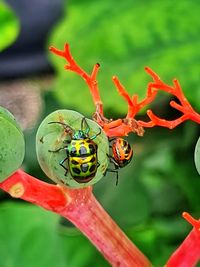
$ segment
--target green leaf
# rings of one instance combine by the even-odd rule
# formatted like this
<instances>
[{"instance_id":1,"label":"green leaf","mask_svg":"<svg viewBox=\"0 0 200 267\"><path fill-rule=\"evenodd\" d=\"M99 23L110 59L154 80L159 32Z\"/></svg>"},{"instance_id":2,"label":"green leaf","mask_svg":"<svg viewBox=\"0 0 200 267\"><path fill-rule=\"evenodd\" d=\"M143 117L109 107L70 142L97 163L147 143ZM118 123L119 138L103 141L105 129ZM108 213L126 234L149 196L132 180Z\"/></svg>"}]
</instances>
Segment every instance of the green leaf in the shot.
<instances>
[{"instance_id":1,"label":"green leaf","mask_svg":"<svg viewBox=\"0 0 200 267\"><path fill-rule=\"evenodd\" d=\"M199 34L200 28L200 22L199 18L200 6L198 1L178 1L175 6L173 1L149 1L145 4L141 1L119 1L116 8L112 8L117 4L114 0L110 1L92 1L89 5L87 1L74 1L68 4L67 14L60 24L55 30L49 42L50 44L62 49L67 41L70 45L72 54L74 58L81 67L89 73L91 72L93 65L98 61L101 65L101 69L97 77L99 82L100 92L106 111L113 112L116 114L126 114L127 110L127 105L124 101L118 94L111 81L112 75L118 75L122 83L126 88L130 95L137 94L142 98L146 95L147 83L150 79L144 71L144 66L149 66L158 73L166 83L171 84L173 78L179 79L184 92L193 105L200 109L200 104L199 100L200 94L199 69L200 52L199 48L200 40ZM81 112L88 114L93 114L94 108L89 91L84 81L75 74L64 70L65 61L51 54L51 59L57 71L57 77L55 87L55 95L62 105L68 108L74 107ZM83 17L83 10L87 10L87 15Z\"/></svg>"},{"instance_id":2,"label":"green leaf","mask_svg":"<svg viewBox=\"0 0 200 267\"><path fill-rule=\"evenodd\" d=\"M108 212L115 221L124 229L131 227L132 225L139 224L147 219L149 215L150 209L149 197L144 187L138 179L136 173L133 172L134 168L130 166L125 169L119 171L119 182L118 186L115 185L116 179L115 175L110 174L112 173L107 172L106 176L94 187L94 192L100 202L103 206Z\"/></svg>"},{"instance_id":3,"label":"green leaf","mask_svg":"<svg viewBox=\"0 0 200 267\"><path fill-rule=\"evenodd\" d=\"M195 153L194 158L196 167L199 174L200 174L200 138L199 138L196 145L195 149Z\"/></svg>"},{"instance_id":4,"label":"green leaf","mask_svg":"<svg viewBox=\"0 0 200 267\"><path fill-rule=\"evenodd\" d=\"M177 211L178 208L184 200L183 194L179 188L169 181L167 176L163 174L162 176L157 172L152 172L151 170L147 169L143 172L142 176L144 183L145 181L146 189L147 189L150 196L151 202L150 200L151 206L151 211L157 214L167 215ZM170 199L169 197L170 194Z\"/></svg>"},{"instance_id":5,"label":"green leaf","mask_svg":"<svg viewBox=\"0 0 200 267\"><path fill-rule=\"evenodd\" d=\"M25 149L25 145L24 138L22 131L19 126L12 114L5 109L1 107L0 108L0 123L1 127L0 136L0 181L2 181L9 176L19 168L20 168L24 158Z\"/></svg>"},{"instance_id":6,"label":"green leaf","mask_svg":"<svg viewBox=\"0 0 200 267\"><path fill-rule=\"evenodd\" d=\"M79 183L74 180L70 172L66 173L64 169L59 163L67 157L66 149L62 149L57 152L51 152L66 147L65 140L71 141L70 137L66 133L63 126L58 123L54 123L48 124L51 122L60 122L64 123L72 128L73 132L77 131L81 129L81 124L83 117L80 113L70 110L57 110L46 117L41 124L38 130L36 138L36 148L38 160L42 169L49 178L58 183L61 183L70 187L79 188L94 184L98 181L103 177L108 165L108 159L107 155L109 152L109 146L108 139L103 130L101 130L101 134L97 136L94 140L98 147L97 151L97 155L99 166L96 175L89 182L85 183ZM98 124L91 120L87 119L87 122L90 128L89 133L90 137L95 135L99 133L100 129ZM70 169L69 168L67 160L66 162L66 168Z\"/></svg>"},{"instance_id":7,"label":"green leaf","mask_svg":"<svg viewBox=\"0 0 200 267\"><path fill-rule=\"evenodd\" d=\"M13 203L7 203L0 206L0 212L1 216L0 225L0 237L1 265L5 267L16 267L20 265L20 267L36 267L52 266L63 267L65 266L61 252L61 247L59 243L59 238L57 234L56 225L58 221L58 217L53 213L47 212L39 208L32 205Z\"/></svg>"},{"instance_id":8,"label":"green leaf","mask_svg":"<svg viewBox=\"0 0 200 267\"><path fill-rule=\"evenodd\" d=\"M19 22L16 16L13 11L5 2L1 0L0 3L0 37L0 52L13 43L17 37L19 33Z\"/></svg>"},{"instance_id":9,"label":"green leaf","mask_svg":"<svg viewBox=\"0 0 200 267\"><path fill-rule=\"evenodd\" d=\"M0 223L0 238L1 266L6 267L36 267L42 267L46 266L51 267L84 267L93 266L98 267L105 266L109 266L100 254L88 240L77 230L69 230L59 227L59 221L60 217L54 213L45 211L37 206L20 203L9 203L1 204L0 209L1 218Z\"/></svg>"}]
</instances>

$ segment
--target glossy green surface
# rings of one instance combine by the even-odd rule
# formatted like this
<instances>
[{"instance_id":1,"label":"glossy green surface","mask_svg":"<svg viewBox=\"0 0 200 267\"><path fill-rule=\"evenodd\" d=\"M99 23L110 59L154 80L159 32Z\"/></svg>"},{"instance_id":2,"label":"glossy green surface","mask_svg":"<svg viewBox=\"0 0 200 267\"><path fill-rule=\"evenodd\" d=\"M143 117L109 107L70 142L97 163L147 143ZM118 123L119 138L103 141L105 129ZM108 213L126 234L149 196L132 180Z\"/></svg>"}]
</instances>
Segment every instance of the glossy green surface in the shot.
<instances>
[{"instance_id":1,"label":"glossy green surface","mask_svg":"<svg viewBox=\"0 0 200 267\"><path fill-rule=\"evenodd\" d=\"M1 107L0 108L0 162L0 181L2 181L9 176L15 171L19 168L20 168L24 158L25 148L24 137L19 125L15 119L12 114L5 109Z\"/></svg>"},{"instance_id":2,"label":"glossy green surface","mask_svg":"<svg viewBox=\"0 0 200 267\"><path fill-rule=\"evenodd\" d=\"M195 149L195 153L194 158L196 167L199 174L200 174L200 138L199 138L196 145Z\"/></svg>"}]
</instances>

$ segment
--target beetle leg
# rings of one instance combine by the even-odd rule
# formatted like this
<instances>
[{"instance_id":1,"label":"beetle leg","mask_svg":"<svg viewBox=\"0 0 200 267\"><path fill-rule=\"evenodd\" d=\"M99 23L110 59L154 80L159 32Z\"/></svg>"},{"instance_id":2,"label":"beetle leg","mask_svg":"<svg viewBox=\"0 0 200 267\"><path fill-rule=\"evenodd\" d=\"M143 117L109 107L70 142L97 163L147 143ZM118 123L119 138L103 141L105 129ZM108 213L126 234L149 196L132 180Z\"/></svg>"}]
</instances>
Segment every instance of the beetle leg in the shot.
<instances>
[{"instance_id":1,"label":"beetle leg","mask_svg":"<svg viewBox=\"0 0 200 267\"><path fill-rule=\"evenodd\" d=\"M55 153L61 151L59 150L63 150L67 148L65 147L61 147L61 148L54 150L48 150L48 152L52 152Z\"/></svg>"},{"instance_id":2,"label":"beetle leg","mask_svg":"<svg viewBox=\"0 0 200 267\"><path fill-rule=\"evenodd\" d=\"M48 150L48 152L55 152L53 153L58 152L61 150L67 150L68 149L68 145L65 146L55 150ZM69 144L72 142L69 140L64 140L63 143Z\"/></svg>"},{"instance_id":3,"label":"beetle leg","mask_svg":"<svg viewBox=\"0 0 200 267\"><path fill-rule=\"evenodd\" d=\"M64 167L64 163L67 159L68 161L68 155L66 158L59 162L60 166L61 166L65 169L66 173L65 171L65 176L66 176L68 172L68 169L65 165Z\"/></svg>"},{"instance_id":4,"label":"beetle leg","mask_svg":"<svg viewBox=\"0 0 200 267\"><path fill-rule=\"evenodd\" d=\"M107 154L108 159L109 157L110 163L113 163L114 164L114 168L116 169L107 168L107 169L104 175L106 175L106 173L107 171L116 173L116 187L118 184L118 170L119 166L117 162L115 160L111 155Z\"/></svg>"},{"instance_id":5,"label":"beetle leg","mask_svg":"<svg viewBox=\"0 0 200 267\"><path fill-rule=\"evenodd\" d=\"M71 142L71 140L64 140L63 143L70 144ZM66 147L67 147L67 146L66 145Z\"/></svg>"},{"instance_id":6,"label":"beetle leg","mask_svg":"<svg viewBox=\"0 0 200 267\"><path fill-rule=\"evenodd\" d=\"M113 158L115 157L110 156L112 155L106 154L110 161L110 163L113 163L117 169L119 166L115 159Z\"/></svg>"},{"instance_id":7,"label":"beetle leg","mask_svg":"<svg viewBox=\"0 0 200 267\"><path fill-rule=\"evenodd\" d=\"M109 143L109 147L112 148L112 146L111 142L117 139L116 138L116 137L111 138L109 137L108 139Z\"/></svg>"},{"instance_id":8,"label":"beetle leg","mask_svg":"<svg viewBox=\"0 0 200 267\"><path fill-rule=\"evenodd\" d=\"M95 135L89 138L92 140L96 138L97 136L101 134L101 129L98 130L100 130L99 133L98 133Z\"/></svg>"},{"instance_id":9,"label":"beetle leg","mask_svg":"<svg viewBox=\"0 0 200 267\"><path fill-rule=\"evenodd\" d=\"M116 173L116 187L118 185L118 181L119 181L118 177L118 173L117 166L115 166L115 169L107 168L105 174L104 172L104 176L105 176L107 172L111 172Z\"/></svg>"},{"instance_id":10,"label":"beetle leg","mask_svg":"<svg viewBox=\"0 0 200 267\"><path fill-rule=\"evenodd\" d=\"M115 140L117 138L115 137L111 138L107 138L109 139L109 142L111 142Z\"/></svg>"}]
</instances>

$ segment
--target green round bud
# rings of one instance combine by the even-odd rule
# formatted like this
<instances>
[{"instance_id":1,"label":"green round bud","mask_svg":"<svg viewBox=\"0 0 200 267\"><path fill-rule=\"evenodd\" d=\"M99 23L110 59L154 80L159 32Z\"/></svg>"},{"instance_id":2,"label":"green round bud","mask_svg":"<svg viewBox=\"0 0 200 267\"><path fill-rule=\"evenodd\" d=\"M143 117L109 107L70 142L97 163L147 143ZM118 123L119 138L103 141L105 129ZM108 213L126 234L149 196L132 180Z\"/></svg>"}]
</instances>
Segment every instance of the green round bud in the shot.
<instances>
[{"instance_id":1,"label":"green round bud","mask_svg":"<svg viewBox=\"0 0 200 267\"><path fill-rule=\"evenodd\" d=\"M19 125L12 114L2 107L0 107L0 183L16 171L21 165L23 161L25 152L25 145L23 133Z\"/></svg>"},{"instance_id":2,"label":"green round bud","mask_svg":"<svg viewBox=\"0 0 200 267\"><path fill-rule=\"evenodd\" d=\"M72 138L68 132L66 132L66 124L70 127L73 132L81 130L81 123L84 116L77 112L70 110L57 110L46 117L41 124L38 130L36 137L36 150L39 163L42 169L49 178L55 182L69 187L76 188L80 188L94 184L101 179L104 175L108 166L108 159L107 155L109 152L109 144L108 139L103 130L101 128L101 133L96 137L92 140L97 144L97 155L98 165L97 171L95 175L90 181L82 183L77 182L70 171L70 163L68 159L63 163L64 167L60 165L61 161L67 158L66 147L68 145L72 142ZM99 133L100 131L100 126L95 122L91 120L87 119L86 120L89 126L88 136L91 137ZM65 168L68 170L67 175ZM68 144L66 142L68 139Z\"/></svg>"},{"instance_id":3,"label":"green round bud","mask_svg":"<svg viewBox=\"0 0 200 267\"><path fill-rule=\"evenodd\" d=\"M200 136L199 138L196 145L195 150L194 158L196 167L199 174L200 174Z\"/></svg>"}]
</instances>

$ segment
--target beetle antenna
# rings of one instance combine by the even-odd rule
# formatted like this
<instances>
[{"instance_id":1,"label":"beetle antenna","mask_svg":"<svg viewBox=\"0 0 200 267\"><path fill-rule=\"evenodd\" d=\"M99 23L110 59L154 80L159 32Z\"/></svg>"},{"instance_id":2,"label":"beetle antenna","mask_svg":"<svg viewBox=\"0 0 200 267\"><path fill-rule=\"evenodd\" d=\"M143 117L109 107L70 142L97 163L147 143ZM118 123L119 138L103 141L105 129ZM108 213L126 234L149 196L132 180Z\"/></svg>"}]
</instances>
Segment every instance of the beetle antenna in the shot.
<instances>
[{"instance_id":1,"label":"beetle antenna","mask_svg":"<svg viewBox=\"0 0 200 267\"><path fill-rule=\"evenodd\" d=\"M90 128L87 121L85 117L83 117L81 123L81 130L84 131L83 129L86 128L85 132L87 136L88 132L89 134Z\"/></svg>"},{"instance_id":2,"label":"beetle antenna","mask_svg":"<svg viewBox=\"0 0 200 267\"><path fill-rule=\"evenodd\" d=\"M55 123L63 125L64 129L66 132L67 133L71 135L73 135L71 134L75 131L67 124L59 121L51 121L53 122L48 122L48 124L57 124Z\"/></svg>"}]
</instances>

